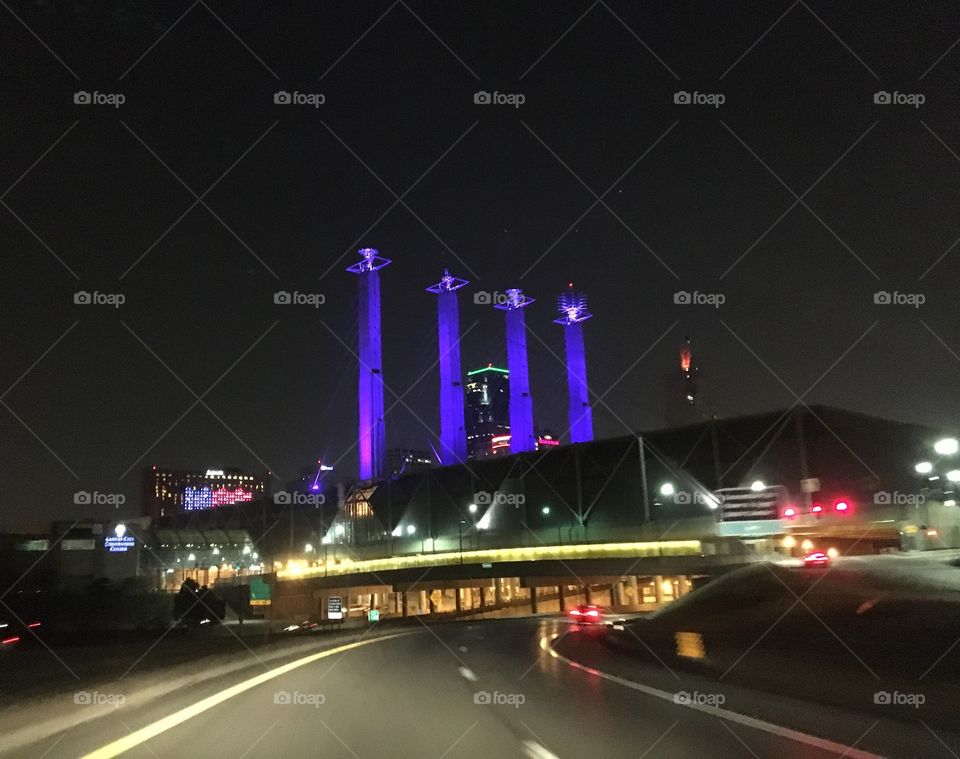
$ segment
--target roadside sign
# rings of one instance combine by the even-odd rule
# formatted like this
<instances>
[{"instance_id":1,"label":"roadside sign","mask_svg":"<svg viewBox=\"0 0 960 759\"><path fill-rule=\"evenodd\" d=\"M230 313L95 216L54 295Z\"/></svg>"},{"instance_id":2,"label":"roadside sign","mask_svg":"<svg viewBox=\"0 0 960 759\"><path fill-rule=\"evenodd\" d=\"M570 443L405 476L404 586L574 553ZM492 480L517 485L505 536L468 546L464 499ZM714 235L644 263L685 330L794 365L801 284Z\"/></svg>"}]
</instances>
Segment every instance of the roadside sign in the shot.
<instances>
[{"instance_id":1,"label":"roadside sign","mask_svg":"<svg viewBox=\"0 0 960 759\"><path fill-rule=\"evenodd\" d=\"M800 483L802 492L807 493L813 493L821 491L821 484L819 478L814 477L814 478L801 479Z\"/></svg>"},{"instance_id":2,"label":"roadside sign","mask_svg":"<svg viewBox=\"0 0 960 759\"><path fill-rule=\"evenodd\" d=\"M272 602L272 586L263 582L262 578L258 576L252 579L249 588L249 604L252 606L270 606Z\"/></svg>"},{"instance_id":3,"label":"roadside sign","mask_svg":"<svg viewBox=\"0 0 960 759\"><path fill-rule=\"evenodd\" d=\"M368 621L372 623L378 622L380 618L380 611L377 609L371 609L368 613Z\"/></svg>"},{"instance_id":4,"label":"roadside sign","mask_svg":"<svg viewBox=\"0 0 960 759\"><path fill-rule=\"evenodd\" d=\"M336 620L343 619L343 614L342 597L336 596L332 596L327 598L327 619Z\"/></svg>"}]
</instances>

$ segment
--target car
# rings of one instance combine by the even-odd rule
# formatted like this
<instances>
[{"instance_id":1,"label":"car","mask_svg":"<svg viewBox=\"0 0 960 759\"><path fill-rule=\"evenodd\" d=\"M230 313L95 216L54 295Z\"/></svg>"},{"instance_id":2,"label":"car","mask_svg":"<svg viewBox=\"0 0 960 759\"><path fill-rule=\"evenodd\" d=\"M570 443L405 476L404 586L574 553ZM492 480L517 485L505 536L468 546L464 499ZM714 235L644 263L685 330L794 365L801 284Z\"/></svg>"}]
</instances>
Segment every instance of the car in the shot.
<instances>
[{"instance_id":1,"label":"car","mask_svg":"<svg viewBox=\"0 0 960 759\"><path fill-rule=\"evenodd\" d=\"M580 624L602 624L603 618L603 611L602 607L592 604L581 604L570 610L568 613L572 620Z\"/></svg>"},{"instance_id":2,"label":"car","mask_svg":"<svg viewBox=\"0 0 960 759\"><path fill-rule=\"evenodd\" d=\"M829 565L831 561L830 557L822 551L815 550L806 554L802 559L805 567L823 567Z\"/></svg>"}]
</instances>

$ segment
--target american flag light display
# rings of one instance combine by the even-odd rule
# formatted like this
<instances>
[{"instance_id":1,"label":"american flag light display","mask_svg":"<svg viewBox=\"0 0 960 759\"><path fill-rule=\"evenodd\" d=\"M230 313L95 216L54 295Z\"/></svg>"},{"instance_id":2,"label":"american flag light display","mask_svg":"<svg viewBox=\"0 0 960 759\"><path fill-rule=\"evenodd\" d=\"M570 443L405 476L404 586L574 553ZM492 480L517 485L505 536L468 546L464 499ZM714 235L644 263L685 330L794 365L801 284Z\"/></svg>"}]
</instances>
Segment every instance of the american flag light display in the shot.
<instances>
[{"instance_id":1,"label":"american flag light display","mask_svg":"<svg viewBox=\"0 0 960 759\"><path fill-rule=\"evenodd\" d=\"M215 489L205 486L201 487L185 487L184 492L184 510L202 510L242 502L250 502L253 498L253 492L243 487L232 489L225 487L219 487Z\"/></svg>"}]
</instances>

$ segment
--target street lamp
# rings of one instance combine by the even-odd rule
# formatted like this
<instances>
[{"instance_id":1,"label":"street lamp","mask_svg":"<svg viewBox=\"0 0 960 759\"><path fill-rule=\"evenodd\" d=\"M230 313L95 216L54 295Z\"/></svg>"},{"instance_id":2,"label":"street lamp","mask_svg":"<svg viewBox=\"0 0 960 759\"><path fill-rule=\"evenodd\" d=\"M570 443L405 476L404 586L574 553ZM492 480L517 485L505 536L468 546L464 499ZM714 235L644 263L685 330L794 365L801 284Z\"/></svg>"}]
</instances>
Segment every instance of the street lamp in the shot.
<instances>
[{"instance_id":1,"label":"street lamp","mask_svg":"<svg viewBox=\"0 0 960 759\"><path fill-rule=\"evenodd\" d=\"M933 468L932 462L927 461L923 461L915 464L915 471L920 474L927 474L931 472Z\"/></svg>"},{"instance_id":2,"label":"street lamp","mask_svg":"<svg viewBox=\"0 0 960 759\"><path fill-rule=\"evenodd\" d=\"M960 482L960 470L951 470L946 473L946 478L951 482Z\"/></svg>"},{"instance_id":3,"label":"street lamp","mask_svg":"<svg viewBox=\"0 0 960 759\"><path fill-rule=\"evenodd\" d=\"M956 454L960 448L960 443L954 438L944 438L935 442L934 449L940 455L948 456Z\"/></svg>"},{"instance_id":4,"label":"street lamp","mask_svg":"<svg viewBox=\"0 0 960 759\"><path fill-rule=\"evenodd\" d=\"M412 535L416 533L416 526L412 524L411 524L407 526L406 531L408 535Z\"/></svg>"},{"instance_id":5,"label":"street lamp","mask_svg":"<svg viewBox=\"0 0 960 759\"><path fill-rule=\"evenodd\" d=\"M310 543L305 544L305 549L304 549L306 553L312 553L314 550L314 546Z\"/></svg>"},{"instance_id":6,"label":"street lamp","mask_svg":"<svg viewBox=\"0 0 960 759\"><path fill-rule=\"evenodd\" d=\"M551 510L549 506L543 506L541 510L542 514L548 517L551 511Z\"/></svg>"},{"instance_id":7,"label":"street lamp","mask_svg":"<svg viewBox=\"0 0 960 759\"><path fill-rule=\"evenodd\" d=\"M662 496L669 497L675 493L675 489L674 485L670 482L666 482L661 485L659 491Z\"/></svg>"},{"instance_id":8,"label":"street lamp","mask_svg":"<svg viewBox=\"0 0 960 759\"><path fill-rule=\"evenodd\" d=\"M752 491L757 492L763 491L766 487L762 480L756 480L751 483L750 487Z\"/></svg>"},{"instance_id":9,"label":"street lamp","mask_svg":"<svg viewBox=\"0 0 960 759\"><path fill-rule=\"evenodd\" d=\"M475 503L471 503L468 505L468 509L469 513L474 514L477 512L477 504Z\"/></svg>"}]
</instances>

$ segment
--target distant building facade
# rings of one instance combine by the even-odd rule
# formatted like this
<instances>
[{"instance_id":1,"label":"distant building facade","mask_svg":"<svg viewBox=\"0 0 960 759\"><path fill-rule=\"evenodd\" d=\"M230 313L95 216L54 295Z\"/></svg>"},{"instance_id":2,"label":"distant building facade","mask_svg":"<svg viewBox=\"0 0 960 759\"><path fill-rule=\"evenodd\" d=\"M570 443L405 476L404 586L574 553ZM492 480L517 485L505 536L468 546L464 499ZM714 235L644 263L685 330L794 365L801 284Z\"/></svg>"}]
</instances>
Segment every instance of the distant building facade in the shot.
<instances>
[{"instance_id":1,"label":"distant building facade","mask_svg":"<svg viewBox=\"0 0 960 759\"><path fill-rule=\"evenodd\" d=\"M142 486L142 513L155 519L186 511L198 511L255 500L267 494L268 477L243 471L239 469L210 469L200 472L168 470L154 466L144 470Z\"/></svg>"}]
</instances>

